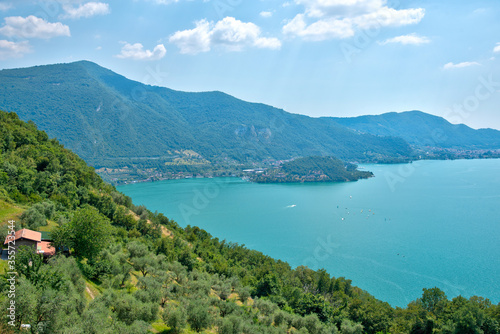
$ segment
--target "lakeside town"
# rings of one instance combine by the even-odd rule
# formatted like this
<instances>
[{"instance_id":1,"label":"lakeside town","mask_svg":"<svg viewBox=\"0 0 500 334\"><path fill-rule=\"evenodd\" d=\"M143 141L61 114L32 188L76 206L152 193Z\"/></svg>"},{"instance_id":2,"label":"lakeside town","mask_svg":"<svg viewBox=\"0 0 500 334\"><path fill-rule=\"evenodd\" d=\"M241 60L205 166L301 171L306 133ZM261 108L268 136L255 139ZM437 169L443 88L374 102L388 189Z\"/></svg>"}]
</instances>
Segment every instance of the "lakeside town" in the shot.
<instances>
[{"instance_id":1,"label":"lakeside town","mask_svg":"<svg viewBox=\"0 0 500 334\"><path fill-rule=\"evenodd\" d=\"M112 168L107 167L97 168L96 172L107 181L115 185L172 180L199 178L228 177L239 177L250 180L253 175L262 174L269 170L278 169L284 164L295 159L279 160L268 159L260 162L253 162L243 163L227 159L221 159L212 163L193 151L176 151L178 155L173 155L168 158L141 158L144 159L157 159L160 164L155 168L142 168L138 158L127 166ZM500 158L500 150L493 150L481 149L475 150L451 148L428 147L424 149L416 149L414 160L445 160L468 159L481 159ZM360 164L356 160L353 164ZM393 163L383 161L380 163Z\"/></svg>"}]
</instances>

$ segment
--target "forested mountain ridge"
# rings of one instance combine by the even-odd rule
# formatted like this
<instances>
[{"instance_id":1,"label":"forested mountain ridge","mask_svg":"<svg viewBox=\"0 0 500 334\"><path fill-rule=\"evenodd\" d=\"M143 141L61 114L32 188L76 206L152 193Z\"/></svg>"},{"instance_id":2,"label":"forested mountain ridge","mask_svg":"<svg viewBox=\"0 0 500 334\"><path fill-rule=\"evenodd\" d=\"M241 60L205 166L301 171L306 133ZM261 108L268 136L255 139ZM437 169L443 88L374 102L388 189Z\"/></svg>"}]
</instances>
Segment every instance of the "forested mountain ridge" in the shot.
<instances>
[{"instance_id":1,"label":"forested mountain ridge","mask_svg":"<svg viewBox=\"0 0 500 334\"><path fill-rule=\"evenodd\" d=\"M463 124L452 124L443 118L418 111L409 111L398 113L394 112L377 115L369 115L350 118L334 118L337 123L360 132L383 136L393 136L402 138L412 145L419 147L437 147L437 148L478 150L485 149L500 149L500 131L492 129L481 129L475 130Z\"/></svg>"},{"instance_id":2,"label":"forested mountain ridge","mask_svg":"<svg viewBox=\"0 0 500 334\"><path fill-rule=\"evenodd\" d=\"M211 237L209 233L196 227L181 227L161 213L151 212L142 206L135 206L130 199L105 182L76 155L37 129L33 123L24 123L13 113L0 112L0 220L4 225L12 215L12 207L21 213L14 215L16 228L50 228L57 248L69 247L70 254L59 254L43 264L41 257L23 248L16 255L16 318L12 327L7 317L0 318L0 332L5 334L27 332L20 329L20 324L31 324L30 333L126 333L220 333L224 334L299 333L303 334L360 333L472 333L499 334L500 305L493 305L488 299L456 297L450 301L439 288L425 289L421 298L410 303L406 309L394 308L352 285L349 279L332 277L324 270L313 270L303 267L293 269L286 263L236 244ZM0 274L0 305L5 311L10 303L8 295L10 274ZM6 268L5 261L0 260L0 271ZM0 226L4 238L7 226Z\"/></svg>"},{"instance_id":3,"label":"forested mountain ridge","mask_svg":"<svg viewBox=\"0 0 500 334\"><path fill-rule=\"evenodd\" d=\"M347 161L395 161L408 160L412 152L407 143L399 138L385 137L357 133L332 121L293 114L262 104L246 102L220 92L187 93L160 87L150 86L133 81L88 61L81 61L76 63L50 65L0 71L0 109L16 112L22 120L32 120L52 137L56 137L91 165L98 167L120 166L139 161L152 166L162 159L167 161L174 151L191 150L212 162L227 159L238 161L261 161L267 159L288 159L301 156L322 155L331 155Z\"/></svg>"}]
</instances>

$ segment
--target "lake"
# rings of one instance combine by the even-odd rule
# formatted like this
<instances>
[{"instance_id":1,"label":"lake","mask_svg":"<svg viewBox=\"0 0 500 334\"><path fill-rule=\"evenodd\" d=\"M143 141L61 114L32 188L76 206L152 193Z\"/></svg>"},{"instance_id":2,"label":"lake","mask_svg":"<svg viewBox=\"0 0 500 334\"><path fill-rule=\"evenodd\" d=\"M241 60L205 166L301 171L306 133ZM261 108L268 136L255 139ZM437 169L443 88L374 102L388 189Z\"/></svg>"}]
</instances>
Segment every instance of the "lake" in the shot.
<instances>
[{"instance_id":1,"label":"lake","mask_svg":"<svg viewBox=\"0 0 500 334\"><path fill-rule=\"evenodd\" d=\"M287 262L293 267L306 265L314 269L324 268L335 277L343 276L352 280L353 284L394 306L404 306L422 295L422 288L440 287L450 298L460 295L467 297L478 295L488 298L496 304L500 299L500 160L457 160L453 161L418 161L411 164L395 165L360 165L361 169L373 171L375 178L346 183L282 184L255 184L236 178L190 179L131 184L116 188L131 197L136 205L144 204L152 211L156 210L175 220L182 226L197 225L216 237L241 244Z\"/></svg>"}]
</instances>

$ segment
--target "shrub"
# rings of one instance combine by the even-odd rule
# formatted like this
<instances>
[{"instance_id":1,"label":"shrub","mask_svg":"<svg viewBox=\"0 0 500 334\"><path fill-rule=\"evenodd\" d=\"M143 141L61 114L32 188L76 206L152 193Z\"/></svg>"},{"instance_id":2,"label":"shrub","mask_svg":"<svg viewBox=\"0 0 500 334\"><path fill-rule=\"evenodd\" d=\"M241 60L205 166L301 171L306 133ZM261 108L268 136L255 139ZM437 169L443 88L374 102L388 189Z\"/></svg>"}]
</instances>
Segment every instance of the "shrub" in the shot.
<instances>
[{"instance_id":1,"label":"shrub","mask_svg":"<svg viewBox=\"0 0 500 334\"><path fill-rule=\"evenodd\" d=\"M187 320L192 329L198 332L202 331L201 330L210 326L212 322L212 319L208 309L208 305L204 303L200 303L199 301L194 301L189 305L188 312L188 318Z\"/></svg>"},{"instance_id":2,"label":"shrub","mask_svg":"<svg viewBox=\"0 0 500 334\"><path fill-rule=\"evenodd\" d=\"M341 333L344 334L362 334L363 332L363 326L359 323L354 323L347 319L345 319L342 321L341 328Z\"/></svg>"},{"instance_id":3,"label":"shrub","mask_svg":"<svg viewBox=\"0 0 500 334\"><path fill-rule=\"evenodd\" d=\"M219 326L219 328L218 333L223 334L237 334L241 333L241 319L237 317L233 316L232 316L224 318L224 319L221 326Z\"/></svg>"},{"instance_id":4,"label":"shrub","mask_svg":"<svg viewBox=\"0 0 500 334\"><path fill-rule=\"evenodd\" d=\"M33 229L37 229L42 226L46 226L47 224L46 218L45 215L36 208L35 207L31 207L31 208L23 212L20 218L21 222L26 228Z\"/></svg>"},{"instance_id":5,"label":"shrub","mask_svg":"<svg viewBox=\"0 0 500 334\"><path fill-rule=\"evenodd\" d=\"M186 310L182 306L176 307L169 306L163 314L163 318L165 323L170 327L171 333L176 334L181 332L186 326L187 321L187 317Z\"/></svg>"}]
</instances>

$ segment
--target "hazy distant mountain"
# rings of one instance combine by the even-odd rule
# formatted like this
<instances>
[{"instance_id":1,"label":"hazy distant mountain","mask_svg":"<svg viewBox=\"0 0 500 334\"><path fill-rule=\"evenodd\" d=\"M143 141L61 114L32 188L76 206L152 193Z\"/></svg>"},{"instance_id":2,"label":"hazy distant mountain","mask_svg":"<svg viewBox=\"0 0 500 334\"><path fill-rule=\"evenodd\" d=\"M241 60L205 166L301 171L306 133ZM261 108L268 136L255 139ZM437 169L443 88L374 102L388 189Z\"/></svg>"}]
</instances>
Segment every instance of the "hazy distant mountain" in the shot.
<instances>
[{"instance_id":1,"label":"hazy distant mountain","mask_svg":"<svg viewBox=\"0 0 500 334\"><path fill-rule=\"evenodd\" d=\"M362 134L340 125L332 118L314 118L290 113L266 105L246 102L220 92L187 93L164 88L145 85L128 79L88 61L81 61L76 63L50 65L0 71L0 109L16 112L21 119L33 121L51 136L55 136L65 145L94 166L104 166L112 161L124 161L141 158L156 158L170 154L174 150L191 150L212 161L227 158L239 160L287 159L294 156L331 155L347 160L370 161L408 157L412 150L405 141L399 138Z\"/></svg>"},{"instance_id":2,"label":"hazy distant mountain","mask_svg":"<svg viewBox=\"0 0 500 334\"><path fill-rule=\"evenodd\" d=\"M423 147L427 146L443 148L482 149L500 149L500 131L491 129L482 129L476 130L462 124L456 125L450 123L443 118L418 111L410 111L406 112L398 113L393 112L380 115L368 116L363 116L352 118L334 118L340 124L363 133L367 133L384 136L394 136L402 138L412 145Z\"/></svg>"}]
</instances>

